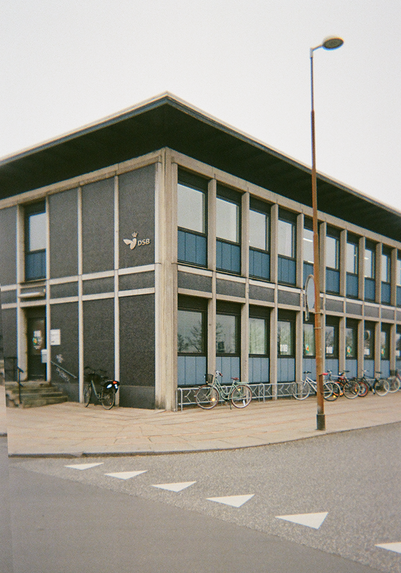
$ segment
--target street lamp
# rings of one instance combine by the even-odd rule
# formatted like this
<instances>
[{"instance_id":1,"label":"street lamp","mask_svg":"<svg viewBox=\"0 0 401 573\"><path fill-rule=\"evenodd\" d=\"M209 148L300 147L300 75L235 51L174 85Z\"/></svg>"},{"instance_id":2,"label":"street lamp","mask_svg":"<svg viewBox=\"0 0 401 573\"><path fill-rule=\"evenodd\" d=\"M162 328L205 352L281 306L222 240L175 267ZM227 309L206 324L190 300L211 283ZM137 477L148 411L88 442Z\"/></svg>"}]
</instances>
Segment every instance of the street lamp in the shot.
<instances>
[{"instance_id":1,"label":"street lamp","mask_svg":"<svg viewBox=\"0 0 401 573\"><path fill-rule=\"evenodd\" d=\"M310 49L311 75L311 133L312 155L312 195L313 217L313 237L314 259L314 270L313 274L314 278L315 294L315 340L316 362L317 390L317 430L326 430L324 409L323 390L323 370L322 337L322 324L320 302L320 273L319 250L317 207L317 188L316 165L315 132L314 90L313 71L313 55L314 51L320 48L331 50L338 48L343 45L343 39L336 37L328 37L324 39L322 44Z\"/></svg>"}]
</instances>

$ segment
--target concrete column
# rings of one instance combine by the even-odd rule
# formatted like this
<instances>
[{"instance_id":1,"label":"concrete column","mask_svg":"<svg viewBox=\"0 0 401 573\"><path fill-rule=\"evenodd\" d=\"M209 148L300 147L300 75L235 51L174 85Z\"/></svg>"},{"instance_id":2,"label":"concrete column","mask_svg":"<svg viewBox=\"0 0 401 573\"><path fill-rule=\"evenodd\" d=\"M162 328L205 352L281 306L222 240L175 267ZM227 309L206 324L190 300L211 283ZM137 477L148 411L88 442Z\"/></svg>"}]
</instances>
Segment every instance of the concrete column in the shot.
<instances>
[{"instance_id":1,"label":"concrete column","mask_svg":"<svg viewBox=\"0 0 401 573\"><path fill-rule=\"evenodd\" d=\"M270 316L270 381L272 385L272 395L273 399L277 399L277 373L278 367L277 344L277 335L278 311L277 306L272 309Z\"/></svg>"},{"instance_id":2,"label":"concrete column","mask_svg":"<svg viewBox=\"0 0 401 573\"><path fill-rule=\"evenodd\" d=\"M346 253L347 235L347 231L341 231L340 236L340 296L346 296Z\"/></svg>"},{"instance_id":3,"label":"concrete column","mask_svg":"<svg viewBox=\"0 0 401 573\"><path fill-rule=\"evenodd\" d=\"M304 216L302 213L297 216L296 231L296 286L301 289L304 287L303 280L303 245Z\"/></svg>"},{"instance_id":4,"label":"concrete column","mask_svg":"<svg viewBox=\"0 0 401 573\"><path fill-rule=\"evenodd\" d=\"M245 294L246 300L245 304L241 307L241 375L240 373L241 380L249 381L249 218L250 196L249 192L242 194L241 208L242 214L241 222L242 220L241 264L242 270L242 275L246 277Z\"/></svg>"},{"instance_id":5,"label":"concrete column","mask_svg":"<svg viewBox=\"0 0 401 573\"><path fill-rule=\"evenodd\" d=\"M155 308L156 312L155 327L156 372L155 389L155 398L156 408L174 409L176 401L175 397L177 385L177 188L178 170L176 164L172 164L169 150L164 150L162 160L156 164L155 215L156 229L155 244L156 280Z\"/></svg>"},{"instance_id":6,"label":"concrete column","mask_svg":"<svg viewBox=\"0 0 401 573\"><path fill-rule=\"evenodd\" d=\"M375 278L376 284L375 282L376 302L381 304L381 280L382 258L382 243L378 243L376 246L375 261Z\"/></svg>"},{"instance_id":7,"label":"concrete column","mask_svg":"<svg viewBox=\"0 0 401 573\"><path fill-rule=\"evenodd\" d=\"M326 242L327 224L328 223L324 222L320 224L319 236L320 252L320 282L321 292L324 293L326 292Z\"/></svg>"},{"instance_id":8,"label":"concrete column","mask_svg":"<svg viewBox=\"0 0 401 573\"><path fill-rule=\"evenodd\" d=\"M207 360L208 368L208 373L214 374L216 367L216 205L217 181L214 179L208 183L208 268L213 271L212 278L212 297L208 302Z\"/></svg>"},{"instance_id":9,"label":"concrete column","mask_svg":"<svg viewBox=\"0 0 401 573\"><path fill-rule=\"evenodd\" d=\"M396 307L397 303L397 249L393 248L391 251L391 305L395 307Z\"/></svg>"}]
</instances>

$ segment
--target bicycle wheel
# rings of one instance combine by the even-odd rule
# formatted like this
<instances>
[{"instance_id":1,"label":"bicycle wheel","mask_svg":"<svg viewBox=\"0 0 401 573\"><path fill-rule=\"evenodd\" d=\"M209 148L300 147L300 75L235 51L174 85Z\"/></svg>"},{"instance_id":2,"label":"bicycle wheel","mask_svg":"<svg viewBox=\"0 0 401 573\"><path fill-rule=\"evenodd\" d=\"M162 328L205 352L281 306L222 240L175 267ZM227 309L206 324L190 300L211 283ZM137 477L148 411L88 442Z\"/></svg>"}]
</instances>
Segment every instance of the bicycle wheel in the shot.
<instances>
[{"instance_id":1,"label":"bicycle wheel","mask_svg":"<svg viewBox=\"0 0 401 573\"><path fill-rule=\"evenodd\" d=\"M329 381L324 383L324 391L323 395L324 399L328 401L332 401L336 400L339 396L341 392L340 386L335 382L331 381Z\"/></svg>"},{"instance_id":2,"label":"bicycle wheel","mask_svg":"<svg viewBox=\"0 0 401 573\"><path fill-rule=\"evenodd\" d=\"M387 381L389 385L389 391L390 393L394 393L398 391L400 388L400 381L398 377L397 376L393 376L389 378L388 377Z\"/></svg>"},{"instance_id":3,"label":"bicycle wheel","mask_svg":"<svg viewBox=\"0 0 401 573\"><path fill-rule=\"evenodd\" d=\"M309 396L310 392L310 387L308 383L304 381L300 381L302 382L294 382L292 386L292 394L295 399L299 400L303 400L307 398Z\"/></svg>"},{"instance_id":4,"label":"bicycle wheel","mask_svg":"<svg viewBox=\"0 0 401 573\"><path fill-rule=\"evenodd\" d=\"M389 385L386 379L380 379L375 382L374 387L375 393L376 393L380 396L385 396L389 391Z\"/></svg>"},{"instance_id":5,"label":"bicycle wheel","mask_svg":"<svg viewBox=\"0 0 401 573\"><path fill-rule=\"evenodd\" d=\"M369 386L368 385L365 381L361 380L358 381L359 385L359 391L358 396L360 397L364 397L368 394L369 390Z\"/></svg>"},{"instance_id":6,"label":"bicycle wheel","mask_svg":"<svg viewBox=\"0 0 401 573\"><path fill-rule=\"evenodd\" d=\"M112 408L114 406L115 398L115 392L113 388L103 390L100 399L103 408L108 410Z\"/></svg>"},{"instance_id":7,"label":"bicycle wheel","mask_svg":"<svg viewBox=\"0 0 401 573\"><path fill-rule=\"evenodd\" d=\"M252 396L252 392L250 387L246 384L237 384L234 388L231 394L231 403L237 408L245 408L251 402Z\"/></svg>"},{"instance_id":8,"label":"bicycle wheel","mask_svg":"<svg viewBox=\"0 0 401 573\"><path fill-rule=\"evenodd\" d=\"M90 383L86 382L84 384L83 394L85 407L87 407L89 404L91 398L92 392L92 387Z\"/></svg>"},{"instance_id":9,"label":"bicycle wheel","mask_svg":"<svg viewBox=\"0 0 401 573\"><path fill-rule=\"evenodd\" d=\"M346 382L345 383L343 387L343 391L346 398L350 399L354 399L358 397L359 391L359 385L357 381L355 380L350 380Z\"/></svg>"},{"instance_id":10,"label":"bicycle wheel","mask_svg":"<svg viewBox=\"0 0 401 573\"><path fill-rule=\"evenodd\" d=\"M200 386L195 396L197 405L204 409L211 409L216 406L219 400L219 396L218 392L214 386L206 385L202 385L204 386Z\"/></svg>"}]
</instances>

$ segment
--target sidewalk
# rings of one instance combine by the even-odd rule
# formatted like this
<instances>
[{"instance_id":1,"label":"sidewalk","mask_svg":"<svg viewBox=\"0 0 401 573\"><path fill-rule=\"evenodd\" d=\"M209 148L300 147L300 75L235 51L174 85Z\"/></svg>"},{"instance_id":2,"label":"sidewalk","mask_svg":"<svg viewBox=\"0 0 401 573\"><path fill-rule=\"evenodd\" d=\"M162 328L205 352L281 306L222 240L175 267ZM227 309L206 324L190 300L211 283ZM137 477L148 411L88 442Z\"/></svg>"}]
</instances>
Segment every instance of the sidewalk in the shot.
<instances>
[{"instance_id":1,"label":"sidewalk","mask_svg":"<svg viewBox=\"0 0 401 573\"><path fill-rule=\"evenodd\" d=\"M59 455L72 456L106 454L150 454L174 452L186 452L251 447L290 441L397 422L401 422L401 392L381 397L370 394L366 397L349 400L343 397L334 402L325 402L326 428L324 432L316 430L316 397L309 398L303 402L288 400L253 402L243 410L231 409L226 405L219 405L210 412L196 408L188 408L181 412L172 412L125 408L115 408L107 412L99 405L91 405L87 408L80 404L71 402L31 409L7 408L8 447L10 456L37 455Z\"/></svg>"}]
</instances>

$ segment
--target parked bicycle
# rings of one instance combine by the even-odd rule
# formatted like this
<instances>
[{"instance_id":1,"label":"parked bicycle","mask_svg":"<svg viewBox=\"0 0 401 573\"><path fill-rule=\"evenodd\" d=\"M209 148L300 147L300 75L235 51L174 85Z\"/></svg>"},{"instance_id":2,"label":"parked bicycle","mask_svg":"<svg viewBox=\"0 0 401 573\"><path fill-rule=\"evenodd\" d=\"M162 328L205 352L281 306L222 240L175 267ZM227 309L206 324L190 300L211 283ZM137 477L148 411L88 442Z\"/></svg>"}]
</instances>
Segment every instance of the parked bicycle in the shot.
<instances>
[{"instance_id":1,"label":"parked bicycle","mask_svg":"<svg viewBox=\"0 0 401 573\"><path fill-rule=\"evenodd\" d=\"M237 408L244 408L251 402L252 396L252 390L247 384L240 382L238 378L233 377L231 385L223 385L219 382L218 377L222 378L222 372L216 371L215 375L207 374L205 377L207 383L199 387L199 388L195 396L197 405L204 409L211 409L216 406L219 401L223 401L228 402Z\"/></svg>"},{"instance_id":2,"label":"parked bicycle","mask_svg":"<svg viewBox=\"0 0 401 573\"><path fill-rule=\"evenodd\" d=\"M292 394L295 399L300 400L304 400L310 395L311 391L317 393L317 382L310 378L307 374L310 374L310 371L304 371L305 379L299 382L294 382L292 386ZM336 381L328 380L323 380L323 395L324 399L328 401L332 401L336 400L339 396L341 391L339 386ZM327 377L327 372L322 375Z\"/></svg>"},{"instance_id":3,"label":"parked bicycle","mask_svg":"<svg viewBox=\"0 0 401 573\"><path fill-rule=\"evenodd\" d=\"M344 371L335 376L332 373L329 369L328 374L328 381L334 380L339 385L340 389L340 395L344 395L346 398L351 399L357 398L361 391L361 387L359 382L355 379L348 379L346 375L348 371Z\"/></svg>"},{"instance_id":4,"label":"parked bicycle","mask_svg":"<svg viewBox=\"0 0 401 573\"><path fill-rule=\"evenodd\" d=\"M389 384L387 380L382 378L370 378L366 376L367 371L365 370L363 374L362 378L358 379L361 389L358 396L365 397L368 393L370 389L373 394L377 394L379 396L385 396L389 391ZM380 375L380 372L375 373Z\"/></svg>"},{"instance_id":5,"label":"parked bicycle","mask_svg":"<svg viewBox=\"0 0 401 573\"><path fill-rule=\"evenodd\" d=\"M92 393L105 409L111 409L115 403L115 396L120 384L118 381L109 379L105 372L101 370L95 370L89 366L85 368L84 387L83 391L85 408L89 405L92 395ZM100 392L97 391L97 386L100 386Z\"/></svg>"},{"instance_id":6,"label":"parked bicycle","mask_svg":"<svg viewBox=\"0 0 401 573\"><path fill-rule=\"evenodd\" d=\"M389 385L389 391L390 393L394 393L398 391L400 389L401 385L401 375L399 371L400 370L395 370L393 375L386 379Z\"/></svg>"}]
</instances>

